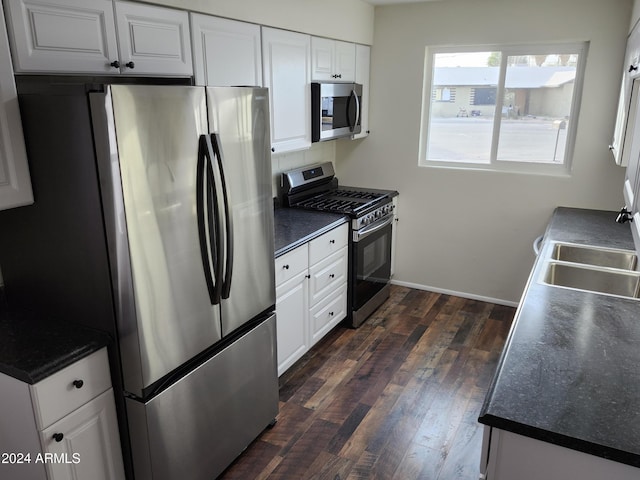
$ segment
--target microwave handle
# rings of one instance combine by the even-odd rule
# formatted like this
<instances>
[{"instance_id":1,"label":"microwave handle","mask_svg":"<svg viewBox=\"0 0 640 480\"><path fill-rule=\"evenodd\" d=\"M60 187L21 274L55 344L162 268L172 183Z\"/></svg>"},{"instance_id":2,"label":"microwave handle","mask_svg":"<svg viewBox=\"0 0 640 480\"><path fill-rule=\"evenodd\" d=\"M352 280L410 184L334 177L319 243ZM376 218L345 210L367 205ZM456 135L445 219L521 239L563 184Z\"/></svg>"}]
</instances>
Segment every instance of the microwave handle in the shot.
<instances>
[{"instance_id":1,"label":"microwave handle","mask_svg":"<svg viewBox=\"0 0 640 480\"><path fill-rule=\"evenodd\" d=\"M350 95L354 98L356 105L356 114L355 119L353 125L349 125L350 130L353 131L358 123L358 122L360 118L360 102L356 93L354 89L352 89Z\"/></svg>"}]
</instances>

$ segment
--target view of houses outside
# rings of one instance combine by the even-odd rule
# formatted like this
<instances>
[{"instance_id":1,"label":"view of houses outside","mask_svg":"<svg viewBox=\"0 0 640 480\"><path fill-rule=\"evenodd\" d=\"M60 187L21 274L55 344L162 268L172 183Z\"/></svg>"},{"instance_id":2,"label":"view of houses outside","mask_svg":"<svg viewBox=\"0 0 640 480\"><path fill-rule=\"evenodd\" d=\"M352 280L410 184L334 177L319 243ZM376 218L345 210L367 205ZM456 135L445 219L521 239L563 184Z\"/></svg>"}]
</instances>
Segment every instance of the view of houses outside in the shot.
<instances>
[{"instance_id":1,"label":"view of houses outside","mask_svg":"<svg viewBox=\"0 0 640 480\"><path fill-rule=\"evenodd\" d=\"M499 129L495 160L523 162L564 163L568 122L571 110L577 65L577 55L538 55L504 56L507 63L503 99L498 99L501 56L499 52L454 53L435 54L430 109L427 160L475 163L490 163L494 128Z\"/></svg>"}]
</instances>

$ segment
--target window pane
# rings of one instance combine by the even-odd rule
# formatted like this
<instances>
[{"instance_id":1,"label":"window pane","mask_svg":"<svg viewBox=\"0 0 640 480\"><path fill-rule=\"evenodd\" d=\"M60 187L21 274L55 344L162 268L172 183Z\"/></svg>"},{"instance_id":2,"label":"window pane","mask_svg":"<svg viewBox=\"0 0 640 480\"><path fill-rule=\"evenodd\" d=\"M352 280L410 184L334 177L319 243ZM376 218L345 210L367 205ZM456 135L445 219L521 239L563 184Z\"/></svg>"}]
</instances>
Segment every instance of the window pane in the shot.
<instances>
[{"instance_id":1,"label":"window pane","mask_svg":"<svg viewBox=\"0 0 640 480\"><path fill-rule=\"evenodd\" d=\"M564 159L569 118L571 111L578 55L557 55L527 55L507 57L507 65L497 159L504 161L552 163L563 163Z\"/></svg>"},{"instance_id":2,"label":"window pane","mask_svg":"<svg viewBox=\"0 0 640 480\"><path fill-rule=\"evenodd\" d=\"M427 159L435 161L469 162L476 163L490 163L491 144L499 73L500 53L492 52L459 52L457 53L438 53L434 55L434 65L429 120L427 150Z\"/></svg>"}]
</instances>

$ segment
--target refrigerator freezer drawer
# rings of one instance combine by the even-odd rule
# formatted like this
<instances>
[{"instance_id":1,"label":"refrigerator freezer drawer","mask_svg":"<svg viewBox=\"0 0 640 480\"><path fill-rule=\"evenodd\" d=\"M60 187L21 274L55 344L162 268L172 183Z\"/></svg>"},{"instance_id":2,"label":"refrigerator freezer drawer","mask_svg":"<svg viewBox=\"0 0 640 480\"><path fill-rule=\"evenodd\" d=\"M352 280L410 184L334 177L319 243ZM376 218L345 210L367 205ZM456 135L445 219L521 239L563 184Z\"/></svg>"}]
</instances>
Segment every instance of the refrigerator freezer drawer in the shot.
<instances>
[{"instance_id":1,"label":"refrigerator freezer drawer","mask_svg":"<svg viewBox=\"0 0 640 480\"><path fill-rule=\"evenodd\" d=\"M127 398L127 410L131 434L135 476L140 479L169 480L181 479L202 480L216 478L275 418L278 412L278 381L277 373L275 315L273 315L167 389L146 403Z\"/></svg>"}]
</instances>

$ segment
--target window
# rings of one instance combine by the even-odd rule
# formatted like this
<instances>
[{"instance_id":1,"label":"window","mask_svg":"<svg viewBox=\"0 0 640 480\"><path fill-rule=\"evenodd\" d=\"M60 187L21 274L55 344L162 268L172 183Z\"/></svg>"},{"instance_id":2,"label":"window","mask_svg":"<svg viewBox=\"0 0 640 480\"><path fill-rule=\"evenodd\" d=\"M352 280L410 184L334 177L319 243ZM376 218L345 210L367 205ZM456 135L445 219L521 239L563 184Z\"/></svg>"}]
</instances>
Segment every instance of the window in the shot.
<instances>
[{"instance_id":1,"label":"window","mask_svg":"<svg viewBox=\"0 0 640 480\"><path fill-rule=\"evenodd\" d=\"M432 94L424 95L419 165L492 170L520 171L531 173L566 174L569 170L577 122L587 45L581 43L545 45L496 45L479 47L428 47L425 58L425 91Z\"/></svg>"}]
</instances>

